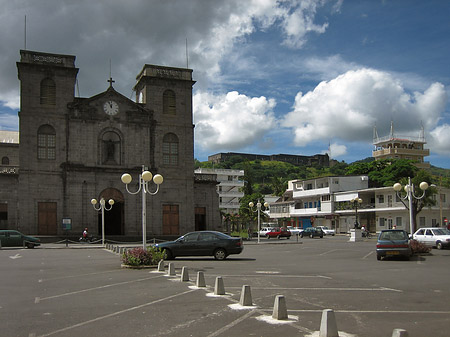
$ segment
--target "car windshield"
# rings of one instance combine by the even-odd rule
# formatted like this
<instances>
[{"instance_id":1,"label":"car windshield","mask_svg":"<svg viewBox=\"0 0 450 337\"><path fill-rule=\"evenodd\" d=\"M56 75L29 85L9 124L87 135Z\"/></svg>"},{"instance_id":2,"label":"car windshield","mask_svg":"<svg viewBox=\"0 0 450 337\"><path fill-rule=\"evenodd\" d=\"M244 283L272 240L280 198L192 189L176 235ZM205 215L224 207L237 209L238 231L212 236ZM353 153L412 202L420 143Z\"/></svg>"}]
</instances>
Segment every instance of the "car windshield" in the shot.
<instances>
[{"instance_id":1,"label":"car windshield","mask_svg":"<svg viewBox=\"0 0 450 337\"><path fill-rule=\"evenodd\" d=\"M381 233L379 240L388 241L405 240L408 238L405 232L403 231L386 231Z\"/></svg>"},{"instance_id":2,"label":"car windshield","mask_svg":"<svg viewBox=\"0 0 450 337\"><path fill-rule=\"evenodd\" d=\"M322 229L330 229L326 226L321 226Z\"/></svg>"}]
</instances>

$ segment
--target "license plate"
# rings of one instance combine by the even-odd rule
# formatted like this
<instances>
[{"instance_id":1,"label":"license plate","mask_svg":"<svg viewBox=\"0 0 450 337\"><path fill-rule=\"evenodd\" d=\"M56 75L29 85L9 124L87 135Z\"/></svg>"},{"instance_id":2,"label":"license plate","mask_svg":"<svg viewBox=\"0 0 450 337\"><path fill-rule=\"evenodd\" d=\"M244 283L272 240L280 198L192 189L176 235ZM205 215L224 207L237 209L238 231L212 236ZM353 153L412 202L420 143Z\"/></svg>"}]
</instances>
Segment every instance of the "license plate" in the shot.
<instances>
[{"instance_id":1,"label":"license plate","mask_svg":"<svg viewBox=\"0 0 450 337\"><path fill-rule=\"evenodd\" d=\"M398 255L401 253L398 251L388 251L387 250L386 255Z\"/></svg>"}]
</instances>

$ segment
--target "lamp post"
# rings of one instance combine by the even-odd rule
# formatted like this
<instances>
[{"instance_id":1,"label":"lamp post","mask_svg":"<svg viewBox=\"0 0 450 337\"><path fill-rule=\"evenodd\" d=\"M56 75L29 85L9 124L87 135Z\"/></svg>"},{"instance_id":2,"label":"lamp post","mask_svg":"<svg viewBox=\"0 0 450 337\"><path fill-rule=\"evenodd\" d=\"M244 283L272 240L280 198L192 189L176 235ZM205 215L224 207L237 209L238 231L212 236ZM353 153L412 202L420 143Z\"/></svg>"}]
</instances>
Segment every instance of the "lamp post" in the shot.
<instances>
[{"instance_id":1,"label":"lamp post","mask_svg":"<svg viewBox=\"0 0 450 337\"><path fill-rule=\"evenodd\" d=\"M257 209L255 211L253 208L255 204L253 202L249 202L249 206L251 211L253 212L257 212L258 226L258 243L260 243L260 217L261 207L262 205L259 199L256 205ZM267 209L269 205L266 201L264 204L265 209L266 207Z\"/></svg>"},{"instance_id":2,"label":"lamp post","mask_svg":"<svg viewBox=\"0 0 450 337\"><path fill-rule=\"evenodd\" d=\"M415 186L411 183L411 179L412 178L408 177L408 184L404 186L404 188L400 183L394 183L393 187L398 197L403 200L408 200L408 204L410 223L410 234L413 234L413 221L414 217L413 212L413 199L420 200L424 197L429 186L427 182L420 182L419 187L423 192L421 196L415 196ZM400 194L402 186L406 194L403 198Z\"/></svg>"},{"instance_id":3,"label":"lamp post","mask_svg":"<svg viewBox=\"0 0 450 337\"><path fill-rule=\"evenodd\" d=\"M93 199L91 199L91 203L96 211L100 211L101 209L102 219L102 244L104 247L105 243L105 225L104 216L105 210L108 211L110 211L111 210L113 205L114 205L114 200L109 198L108 203L110 206L111 207L107 208L106 203L104 198L101 198L100 200L100 204L97 209L97 206L96 208L97 201L95 198Z\"/></svg>"},{"instance_id":4,"label":"lamp post","mask_svg":"<svg viewBox=\"0 0 450 337\"><path fill-rule=\"evenodd\" d=\"M146 194L154 195L158 193L160 184L164 183L163 182L163 176L159 174L153 176L151 172L147 171L143 165L142 168L142 172L139 176L139 187L137 191L131 192L128 187L132 180L131 174L125 173L121 176L121 181L125 184L127 192L130 194L137 194L142 191L142 227L143 245L143 249L146 250ZM148 183L153 180L154 184L156 185L156 191L152 192L149 190Z\"/></svg>"},{"instance_id":5,"label":"lamp post","mask_svg":"<svg viewBox=\"0 0 450 337\"><path fill-rule=\"evenodd\" d=\"M355 223L354 227L355 229L359 227L358 216L358 205L362 205L361 204L363 200L361 198L357 197L350 200L350 201L353 205L355 209Z\"/></svg>"}]
</instances>

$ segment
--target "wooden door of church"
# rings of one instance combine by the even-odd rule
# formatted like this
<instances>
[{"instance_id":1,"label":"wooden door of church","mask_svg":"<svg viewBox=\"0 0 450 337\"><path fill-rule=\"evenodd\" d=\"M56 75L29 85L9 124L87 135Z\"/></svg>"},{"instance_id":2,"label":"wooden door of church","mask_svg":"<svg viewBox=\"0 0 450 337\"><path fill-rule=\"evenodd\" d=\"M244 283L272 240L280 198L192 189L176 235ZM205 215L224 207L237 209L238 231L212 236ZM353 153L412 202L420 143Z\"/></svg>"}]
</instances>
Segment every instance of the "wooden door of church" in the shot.
<instances>
[{"instance_id":1,"label":"wooden door of church","mask_svg":"<svg viewBox=\"0 0 450 337\"><path fill-rule=\"evenodd\" d=\"M177 205L173 205L165 204L167 205L163 205L163 235L179 235L179 206Z\"/></svg>"},{"instance_id":2,"label":"wooden door of church","mask_svg":"<svg viewBox=\"0 0 450 337\"><path fill-rule=\"evenodd\" d=\"M38 235L57 235L57 202L38 202Z\"/></svg>"}]
</instances>

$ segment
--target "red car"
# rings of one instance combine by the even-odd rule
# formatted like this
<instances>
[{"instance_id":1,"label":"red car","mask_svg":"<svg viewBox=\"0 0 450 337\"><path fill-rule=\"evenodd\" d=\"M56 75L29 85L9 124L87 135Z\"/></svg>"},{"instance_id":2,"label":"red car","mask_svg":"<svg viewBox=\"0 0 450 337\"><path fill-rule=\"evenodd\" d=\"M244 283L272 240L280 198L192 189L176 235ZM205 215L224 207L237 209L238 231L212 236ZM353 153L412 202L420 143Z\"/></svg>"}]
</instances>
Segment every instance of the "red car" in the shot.
<instances>
[{"instance_id":1,"label":"red car","mask_svg":"<svg viewBox=\"0 0 450 337\"><path fill-rule=\"evenodd\" d=\"M276 238L275 237L279 239L282 237L287 237L285 238L290 239L291 235L291 232L286 228L273 228L271 231L266 234L266 238L268 239L272 238Z\"/></svg>"}]
</instances>

